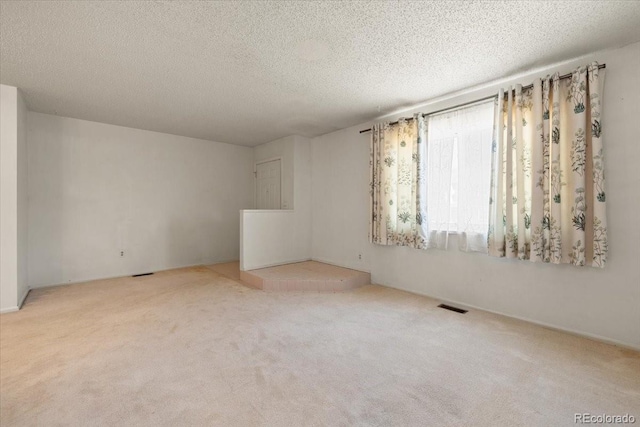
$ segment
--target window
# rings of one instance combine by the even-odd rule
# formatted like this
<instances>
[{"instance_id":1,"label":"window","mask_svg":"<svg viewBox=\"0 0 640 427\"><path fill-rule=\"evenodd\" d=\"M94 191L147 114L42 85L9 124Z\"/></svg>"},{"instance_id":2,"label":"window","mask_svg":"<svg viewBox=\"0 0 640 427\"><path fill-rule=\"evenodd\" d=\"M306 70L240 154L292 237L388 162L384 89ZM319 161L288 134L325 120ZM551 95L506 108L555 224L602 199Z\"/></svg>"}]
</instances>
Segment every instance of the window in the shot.
<instances>
[{"instance_id":1,"label":"window","mask_svg":"<svg viewBox=\"0 0 640 427\"><path fill-rule=\"evenodd\" d=\"M486 240L489 223L489 206L491 154L494 114L494 101L490 101L428 117L427 188L427 212L430 246L443 248L447 247L449 233L457 233L460 249L472 251L486 251Z\"/></svg>"},{"instance_id":2,"label":"window","mask_svg":"<svg viewBox=\"0 0 640 427\"><path fill-rule=\"evenodd\" d=\"M402 119L395 123L384 122L373 126L372 131L370 164L371 182L370 241L377 244L406 246L422 249L429 247L447 248L449 233L457 233L460 249L466 251L487 251L487 237L489 226L489 203L493 125L494 121L494 101L490 101L426 117L417 113L412 121Z\"/></svg>"}]
</instances>

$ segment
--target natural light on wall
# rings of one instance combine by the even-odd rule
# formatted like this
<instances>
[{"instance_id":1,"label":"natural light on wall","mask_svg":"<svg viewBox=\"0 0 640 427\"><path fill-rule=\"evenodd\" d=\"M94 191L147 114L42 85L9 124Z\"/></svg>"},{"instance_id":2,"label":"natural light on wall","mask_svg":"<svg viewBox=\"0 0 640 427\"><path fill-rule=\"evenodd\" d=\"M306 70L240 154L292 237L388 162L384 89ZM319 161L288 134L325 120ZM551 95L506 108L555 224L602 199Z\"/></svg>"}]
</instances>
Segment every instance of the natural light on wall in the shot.
<instances>
[{"instance_id":1,"label":"natural light on wall","mask_svg":"<svg viewBox=\"0 0 640 427\"><path fill-rule=\"evenodd\" d=\"M427 208L428 228L430 233L429 247L447 248L449 234L456 233L460 250L486 252L489 211L491 155L494 109L494 101L490 100L464 108L450 111L428 117L427 172Z\"/></svg>"}]
</instances>

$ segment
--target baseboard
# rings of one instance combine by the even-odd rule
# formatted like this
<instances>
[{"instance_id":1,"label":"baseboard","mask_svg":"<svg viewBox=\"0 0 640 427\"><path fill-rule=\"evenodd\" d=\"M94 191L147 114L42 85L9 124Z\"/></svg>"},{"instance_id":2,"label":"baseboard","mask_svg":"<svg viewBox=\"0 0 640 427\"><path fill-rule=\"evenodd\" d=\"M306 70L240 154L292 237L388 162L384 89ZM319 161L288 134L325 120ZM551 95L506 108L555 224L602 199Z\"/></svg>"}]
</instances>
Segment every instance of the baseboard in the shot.
<instances>
[{"instance_id":1,"label":"baseboard","mask_svg":"<svg viewBox=\"0 0 640 427\"><path fill-rule=\"evenodd\" d=\"M0 314L2 314L14 312L19 311L24 303L25 300L31 289L29 288L28 287L21 297L19 301L17 306L9 307L1 309L0 310Z\"/></svg>"},{"instance_id":2,"label":"baseboard","mask_svg":"<svg viewBox=\"0 0 640 427\"><path fill-rule=\"evenodd\" d=\"M214 263L206 264L201 264L207 266L211 265L215 265L228 263L235 262L239 262L239 259L237 258L233 259L229 259L227 260L215 261Z\"/></svg>"},{"instance_id":3,"label":"baseboard","mask_svg":"<svg viewBox=\"0 0 640 427\"><path fill-rule=\"evenodd\" d=\"M18 303L18 308L21 309L31 289L29 286L26 290L20 299Z\"/></svg>"},{"instance_id":4,"label":"baseboard","mask_svg":"<svg viewBox=\"0 0 640 427\"><path fill-rule=\"evenodd\" d=\"M141 271L122 274L118 275L97 277L88 279L76 280L65 282L52 284L40 285L31 286L30 289L37 289L53 287L76 284L101 280L106 280L119 278L126 277L130 276L134 274L150 272L158 273L166 271L174 270L183 268L198 267L206 265L213 265L213 263L197 263L193 264L171 267L169 268L153 269L146 271ZM226 261L222 260L220 261L216 260L215 263L223 263L228 262L237 261L237 259L235 260Z\"/></svg>"},{"instance_id":5,"label":"baseboard","mask_svg":"<svg viewBox=\"0 0 640 427\"><path fill-rule=\"evenodd\" d=\"M378 285L400 290L414 294L423 296L456 306L463 308L471 309L490 313L522 321L549 329L600 342L636 351L640 351L640 346L634 345L587 332L579 331L554 325L528 318L505 313L498 311L489 309L458 301L426 294L426 293L394 286L380 284Z\"/></svg>"},{"instance_id":6,"label":"baseboard","mask_svg":"<svg viewBox=\"0 0 640 427\"><path fill-rule=\"evenodd\" d=\"M344 268L367 273L371 273L369 269L357 268L354 267L346 264L345 263L341 263L326 259L318 257L312 257L311 260L318 262Z\"/></svg>"},{"instance_id":7,"label":"baseboard","mask_svg":"<svg viewBox=\"0 0 640 427\"><path fill-rule=\"evenodd\" d=\"M267 264L260 264L256 266L251 266L251 268L247 268L242 271L249 271L259 269L272 267L289 264L303 262L313 260L310 258L301 258L299 259L295 259L279 262Z\"/></svg>"}]
</instances>

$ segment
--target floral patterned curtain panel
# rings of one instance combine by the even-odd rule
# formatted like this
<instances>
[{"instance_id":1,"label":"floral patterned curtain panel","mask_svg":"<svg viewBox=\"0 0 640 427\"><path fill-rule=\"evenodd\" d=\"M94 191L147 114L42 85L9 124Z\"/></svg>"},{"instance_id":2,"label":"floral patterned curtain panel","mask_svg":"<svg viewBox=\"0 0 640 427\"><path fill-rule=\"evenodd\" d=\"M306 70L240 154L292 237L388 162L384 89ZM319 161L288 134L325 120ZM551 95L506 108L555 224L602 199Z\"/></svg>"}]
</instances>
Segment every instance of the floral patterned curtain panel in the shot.
<instances>
[{"instance_id":1,"label":"floral patterned curtain panel","mask_svg":"<svg viewBox=\"0 0 640 427\"><path fill-rule=\"evenodd\" d=\"M501 90L497 98L491 183L490 222L488 242L490 255L544 262L604 267L607 256L607 229L603 145L601 135L601 97L604 78L596 62L586 67L581 67L574 71L570 79L560 79L558 74L535 81L532 88L524 90L518 85L506 94Z\"/></svg>"},{"instance_id":2,"label":"floral patterned curtain panel","mask_svg":"<svg viewBox=\"0 0 640 427\"><path fill-rule=\"evenodd\" d=\"M396 124L382 123L373 126L370 151L371 195L370 230L369 237L371 242L377 244L407 246L424 250L428 247L426 218L424 207L426 196L425 166L426 162L426 124L422 114L416 114L413 121L401 120Z\"/></svg>"}]
</instances>

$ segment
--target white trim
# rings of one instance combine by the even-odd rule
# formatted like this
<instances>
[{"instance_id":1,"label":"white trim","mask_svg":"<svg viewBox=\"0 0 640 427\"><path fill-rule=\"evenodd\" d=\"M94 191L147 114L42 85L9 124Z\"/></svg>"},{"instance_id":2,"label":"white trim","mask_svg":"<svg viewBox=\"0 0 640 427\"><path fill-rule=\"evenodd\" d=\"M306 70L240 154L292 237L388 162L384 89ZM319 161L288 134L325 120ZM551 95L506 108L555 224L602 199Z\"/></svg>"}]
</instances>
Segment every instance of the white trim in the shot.
<instances>
[{"instance_id":1,"label":"white trim","mask_svg":"<svg viewBox=\"0 0 640 427\"><path fill-rule=\"evenodd\" d=\"M243 257L244 251L244 216L245 210L240 210L239 213L239 270L244 272L244 255Z\"/></svg>"},{"instance_id":2,"label":"white trim","mask_svg":"<svg viewBox=\"0 0 640 427\"><path fill-rule=\"evenodd\" d=\"M21 309L31 289L29 286L26 290L20 299L18 303L18 308Z\"/></svg>"},{"instance_id":3,"label":"white trim","mask_svg":"<svg viewBox=\"0 0 640 427\"><path fill-rule=\"evenodd\" d=\"M299 258L301 259L296 259L281 261L274 263L264 264L260 264L256 266L251 266L251 268L243 270L241 268L241 271L249 272L253 270L261 269L265 268L272 267L289 264L303 262L313 260L310 258Z\"/></svg>"},{"instance_id":4,"label":"white trim","mask_svg":"<svg viewBox=\"0 0 640 427\"><path fill-rule=\"evenodd\" d=\"M332 265L338 267L345 268L361 272L367 273L371 274L370 269L362 268L361 267L357 268L353 266L349 265L345 263L341 263L317 257L312 257L311 260L314 261L326 264Z\"/></svg>"},{"instance_id":5,"label":"white trim","mask_svg":"<svg viewBox=\"0 0 640 427\"><path fill-rule=\"evenodd\" d=\"M240 210L241 214L246 212L247 213L293 213L296 211L293 209L277 209L273 210L257 209L242 209L243 210Z\"/></svg>"},{"instance_id":6,"label":"white trim","mask_svg":"<svg viewBox=\"0 0 640 427\"><path fill-rule=\"evenodd\" d=\"M266 163L278 160L280 163L280 211L282 208L282 202L283 180L283 162L282 157L274 157L254 162L254 206L257 206L258 201L257 198L257 166L260 164Z\"/></svg>"},{"instance_id":7,"label":"white trim","mask_svg":"<svg viewBox=\"0 0 640 427\"><path fill-rule=\"evenodd\" d=\"M25 300L31 289L29 286L20 299L18 303L18 305L11 307L0 309L0 314L2 314L14 312L19 311L24 303Z\"/></svg>"},{"instance_id":8,"label":"white trim","mask_svg":"<svg viewBox=\"0 0 640 427\"><path fill-rule=\"evenodd\" d=\"M10 307L2 309L0 309L0 314L4 314L18 311L19 310L18 306L13 306L15 307Z\"/></svg>"},{"instance_id":9,"label":"white trim","mask_svg":"<svg viewBox=\"0 0 640 427\"><path fill-rule=\"evenodd\" d=\"M278 160L282 161L282 157L278 156L279 157L274 157L261 160L255 162L255 166L259 165L260 164L267 163L273 161ZM255 169L254 167L254 171L256 171Z\"/></svg>"},{"instance_id":10,"label":"white trim","mask_svg":"<svg viewBox=\"0 0 640 427\"><path fill-rule=\"evenodd\" d=\"M207 267L220 264L224 264L234 262L239 262L239 259L232 259L234 260L222 261L216 262L212 264L202 264L202 266Z\"/></svg>"},{"instance_id":11,"label":"white trim","mask_svg":"<svg viewBox=\"0 0 640 427\"><path fill-rule=\"evenodd\" d=\"M145 273L148 272L159 273L172 270L194 267L202 267L215 264L239 261L236 257L235 259L221 260L215 260L209 263L200 263L157 269L148 269L150 270L132 272L118 275L98 277L71 281L60 283L39 285L30 287L30 290L35 289L39 289L62 286L85 283L101 280L106 280L129 277L135 274Z\"/></svg>"},{"instance_id":12,"label":"white trim","mask_svg":"<svg viewBox=\"0 0 640 427\"><path fill-rule=\"evenodd\" d=\"M507 314L499 311L484 308L450 299L445 299L414 290L410 290L395 286L378 284L380 286L396 289L433 299L458 306L499 315L533 324L553 330L617 346L634 350L640 350L640 346L635 345L608 338L598 335L561 327L519 316ZM353 267L325 260L321 258L313 257L257 266L247 271L294 263L303 262L311 260L363 272L370 273L370 271L358 269ZM52 287L117 278L130 277L128 276L112 276L107 277L78 281L49 285L39 286L33 288L43 288ZM154 272L160 272L184 268L219 264L238 261L237 259L216 261L215 264L196 264L170 268L161 270L157 270ZM18 306L11 307L0 309L0 314L15 312L19 310L31 290L29 287L22 297Z\"/></svg>"},{"instance_id":13,"label":"white trim","mask_svg":"<svg viewBox=\"0 0 640 427\"><path fill-rule=\"evenodd\" d=\"M524 317L508 314L498 311L484 308L454 300L437 297L422 292L389 285L378 285L400 290L414 294L426 297L463 308L467 308L490 313L522 321L549 329L596 341L629 349L640 351L640 346L631 344L608 338L595 334L575 330L558 326L535 320Z\"/></svg>"}]
</instances>

